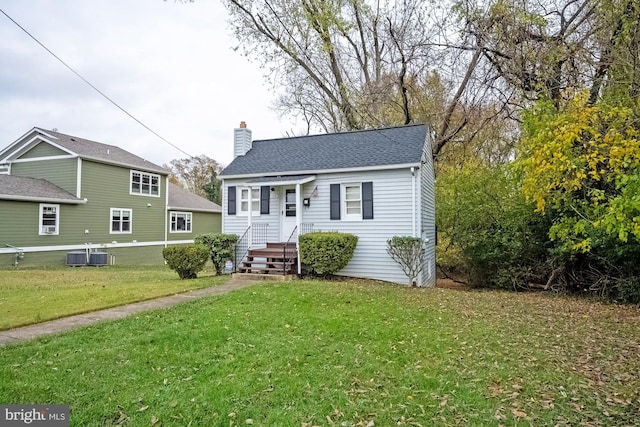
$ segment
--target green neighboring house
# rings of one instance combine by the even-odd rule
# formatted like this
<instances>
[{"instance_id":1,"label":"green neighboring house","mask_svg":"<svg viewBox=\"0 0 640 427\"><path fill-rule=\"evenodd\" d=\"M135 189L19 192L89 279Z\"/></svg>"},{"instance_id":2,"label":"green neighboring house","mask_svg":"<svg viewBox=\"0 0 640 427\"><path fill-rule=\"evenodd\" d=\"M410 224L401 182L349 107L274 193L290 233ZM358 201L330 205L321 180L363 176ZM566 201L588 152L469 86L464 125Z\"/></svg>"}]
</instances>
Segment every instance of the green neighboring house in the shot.
<instances>
[{"instance_id":1,"label":"green neighboring house","mask_svg":"<svg viewBox=\"0 0 640 427\"><path fill-rule=\"evenodd\" d=\"M82 260L94 265L112 264L158 264L163 262L162 249L170 244L191 243L198 234L221 231L221 207L168 181L168 170L118 147L39 128L34 128L0 152L0 266L13 265L17 262L21 265L45 265L82 264Z\"/></svg>"}]
</instances>

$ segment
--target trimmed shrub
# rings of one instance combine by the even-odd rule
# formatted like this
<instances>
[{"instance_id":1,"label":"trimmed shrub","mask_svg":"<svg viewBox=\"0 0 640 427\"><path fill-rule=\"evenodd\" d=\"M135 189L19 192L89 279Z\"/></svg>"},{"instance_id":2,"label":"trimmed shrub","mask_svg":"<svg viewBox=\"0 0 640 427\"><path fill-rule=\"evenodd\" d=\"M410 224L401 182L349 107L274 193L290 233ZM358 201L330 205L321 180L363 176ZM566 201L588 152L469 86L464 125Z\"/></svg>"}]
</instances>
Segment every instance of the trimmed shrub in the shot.
<instances>
[{"instance_id":1,"label":"trimmed shrub","mask_svg":"<svg viewBox=\"0 0 640 427\"><path fill-rule=\"evenodd\" d=\"M309 270L311 274L319 276L328 276L344 268L352 258L359 238L353 234L334 232L313 232L299 236L299 244L301 261Z\"/></svg>"},{"instance_id":2,"label":"trimmed shrub","mask_svg":"<svg viewBox=\"0 0 640 427\"><path fill-rule=\"evenodd\" d=\"M170 268L178 273L180 279L192 279L197 277L197 273L203 269L209 255L209 251L206 246L197 244L186 244L167 247L163 249L163 256Z\"/></svg>"},{"instance_id":3,"label":"trimmed shrub","mask_svg":"<svg viewBox=\"0 0 640 427\"><path fill-rule=\"evenodd\" d=\"M422 239L418 237L404 236L395 236L387 242L387 253L398 263L405 274L408 277L410 286L416 286L416 281L418 276L425 266L424 259L425 251Z\"/></svg>"},{"instance_id":4,"label":"trimmed shrub","mask_svg":"<svg viewBox=\"0 0 640 427\"><path fill-rule=\"evenodd\" d=\"M223 274L225 263L228 260L234 260L234 247L239 237L235 234L211 233L199 235L195 239L195 243L204 245L208 248L209 254L217 274Z\"/></svg>"}]
</instances>

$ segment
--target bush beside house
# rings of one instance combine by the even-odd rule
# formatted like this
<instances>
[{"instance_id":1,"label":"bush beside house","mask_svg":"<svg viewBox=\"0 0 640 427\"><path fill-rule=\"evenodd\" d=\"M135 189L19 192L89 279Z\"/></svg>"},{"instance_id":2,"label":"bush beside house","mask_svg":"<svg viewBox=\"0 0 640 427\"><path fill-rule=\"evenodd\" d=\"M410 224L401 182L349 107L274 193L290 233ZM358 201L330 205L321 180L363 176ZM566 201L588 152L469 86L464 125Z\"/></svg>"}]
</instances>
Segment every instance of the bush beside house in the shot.
<instances>
[{"instance_id":1,"label":"bush beside house","mask_svg":"<svg viewBox=\"0 0 640 427\"><path fill-rule=\"evenodd\" d=\"M235 234L211 233L199 235L195 239L195 243L200 244L208 248L209 254L215 269L217 275L222 274L224 270L226 261L234 259L234 247L239 237Z\"/></svg>"},{"instance_id":2,"label":"bush beside house","mask_svg":"<svg viewBox=\"0 0 640 427\"><path fill-rule=\"evenodd\" d=\"M299 236L299 242L301 261L312 275L323 276L329 276L342 269L347 265L353 256L359 238L353 234L334 232L313 232Z\"/></svg>"},{"instance_id":3,"label":"bush beside house","mask_svg":"<svg viewBox=\"0 0 640 427\"><path fill-rule=\"evenodd\" d=\"M178 273L180 279L190 279L197 278L197 273L203 270L209 256L209 250L206 246L198 244L187 244L183 245L171 246L163 249L162 253L169 267Z\"/></svg>"}]
</instances>

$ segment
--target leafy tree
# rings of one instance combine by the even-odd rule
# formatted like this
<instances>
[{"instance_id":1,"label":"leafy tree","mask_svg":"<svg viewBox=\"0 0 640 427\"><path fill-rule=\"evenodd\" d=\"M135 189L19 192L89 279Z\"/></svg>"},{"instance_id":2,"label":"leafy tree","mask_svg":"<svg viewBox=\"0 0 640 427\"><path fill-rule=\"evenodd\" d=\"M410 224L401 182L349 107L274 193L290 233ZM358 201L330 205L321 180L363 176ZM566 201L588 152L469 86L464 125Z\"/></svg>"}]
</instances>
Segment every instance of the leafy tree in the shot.
<instances>
[{"instance_id":1,"label":"leafy tree","mask_svg":"<svg viewBox=\"0 0 640 427\"><path fill-rule=\"evenodd\" d=\"M216 171L214 171L211 176L209 183L205 184L203 188L204 193L206 194L206 198L211 201L220 205L222 202L221 185L221 181L218 180Z\"/></svg>"},{"instance_id":2,"label":"leafy tree","mask_svg":"<svg viewBox=\"0 0 640 427\"><path fill-rule=\"evenodd\" d=\"M522 142L519 163L525 173L524 188L525 194L536 202L538 211L544 212L547 205L559 212L550 231L553 238L559 239L567 244L567 249L588 252L600 240L603 233L622 242L640 239L640 128L638 108L602 103L588 106L589 92L583 91L578 93L563 105L563 111L557 114L548 102L541 102L526 115L526 135Z\"/></svg>"},{"instance_id":3,"label":"leafy tree","mask_svg":"<svg viewBox=\"0 0 640 427\"><path fill-rule=\"evenodd\" d=\"M353 0L272 0L268 1L226 0L234 34L247 55L261 61L270 78L284 90L278 102L281 109L289 114L295 114L307 123L307 129L321 129L325 131L350 130L427 121L436 132L435 155L450 141L459 136L461 130L474 124L481 125L487 122L470 120L466 114L485 99L484 91L476 84L476 71L480 70L481 51L472 38L461 38L451 41L458 33L449 29L454 21L449 6L418 0L409 0L404 2ZM431 93L441 96L437 103L431 103ZM444 48L449 45L456 45L453 53ZM437 71L439 81L432 78ZM447 90L440 91L442 82Z\"/></svg>"},{"instance_id":4,"label":"leafy tree","mask_svg":"<svg viewBox=\"0 0 640 427\"><path fill-rule=\"evenodd\" d=\"M548 220L536 212L532 203L527 203L520 189L520 179L507 165L499 166L482 165L478 162L468 161L463 165L441 173L436 184L436 217L438 228L438 241L437 254L440 267L447 274L454 273L464 275L472 286L525 289L531 286L546 287L551 266L547 264L548 238Z\"/></svg>"},{"instance_id":5,"label":"leafy tree","mask_svg":"<svg viewBox=\"0 0 640 427\"><path fill-rule=\"evenodd\" d=\"M188 158L172 160L169 165L163 166L171 171L170 180L175 183L184 187L192 192L219 204L221 195L220 190L220 182L217 178L217 174L220 173L223 168L217 161L205 155Z\"/></svg>"},{"instance_id":6,"label":"leafy tree","mask_svg":"<svg viewBox=\"0 0 640 427\"><path fill-rule=\"evenodd\" d=\"M584 0L580 1L534 0L462 0L457 3L457 10L466 20L468 33L476 39L490 68L486 71L495 78L487 80L504 89L513 88L518 91L523 101L545 99L552 101L555 107L559 108L563 98L563 91L573 88L586 88L589 92L589 104L595 103L601 95L605 81L613 89L616 81L625 82L634 81L637 88L640 81L638 77L640 5L637 0ZM529 102L523 102L521 106L528 107Z\"/></svg>"},{"instance_id":7,"label":"leafy tree","mask_svg":"<svg viewBox=\"0 0 640 427\"><path fill-rule=\"evenodd\" d=\"M635 106L630 106L628 98L618 102L604 100L590 105L590 91L584 90L568 96L568 100L560 104L560 111L549 101L541 101L525 115L525 133L519 148L517 164L524 174L523 189L528 198L535 202L537 209L551 221L549 236L554 242L555 263L561 273L553 279L562 281L571 290L585 290L629 302L640 302L640 269L636 261L640 255L640 130L638 98L634 100Z\"/></svg>"}]
</instances>

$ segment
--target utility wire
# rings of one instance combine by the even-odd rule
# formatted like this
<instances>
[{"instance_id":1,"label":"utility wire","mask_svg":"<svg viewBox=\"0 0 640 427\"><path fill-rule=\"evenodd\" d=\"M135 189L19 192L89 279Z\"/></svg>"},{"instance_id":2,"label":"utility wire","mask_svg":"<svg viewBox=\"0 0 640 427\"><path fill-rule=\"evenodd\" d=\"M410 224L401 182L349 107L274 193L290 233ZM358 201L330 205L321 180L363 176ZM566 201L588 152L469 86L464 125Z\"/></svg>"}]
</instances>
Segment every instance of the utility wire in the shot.
<instances>
[{"instance_id":1,"label":"utility wire","mask_svg":"<svg viewBox=\"0 0 640 427\"><path fill-rule=\"evenodd\" d=\"M34 36L11 17L1 9L0 10L3 14L18 27L50 54L85 83L116 107L127 115L154 135L172 147L191 158L194 157L163 137L141 121L130 113L99 89L86 79L63 60L48 48Z\"/></svg>"}]
</instances>

